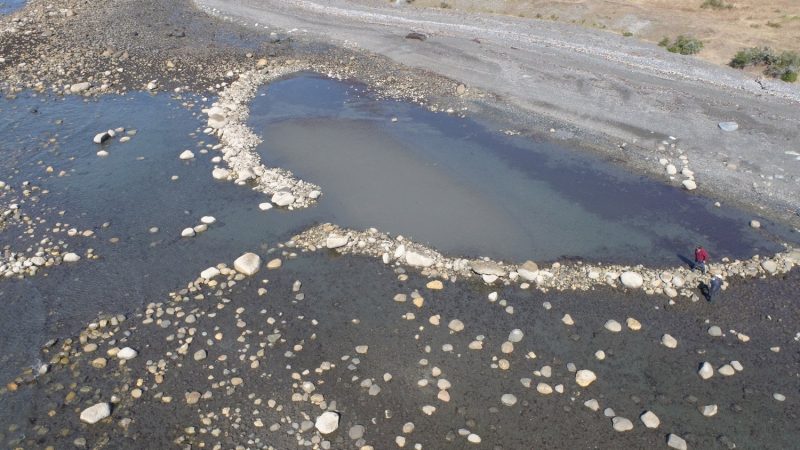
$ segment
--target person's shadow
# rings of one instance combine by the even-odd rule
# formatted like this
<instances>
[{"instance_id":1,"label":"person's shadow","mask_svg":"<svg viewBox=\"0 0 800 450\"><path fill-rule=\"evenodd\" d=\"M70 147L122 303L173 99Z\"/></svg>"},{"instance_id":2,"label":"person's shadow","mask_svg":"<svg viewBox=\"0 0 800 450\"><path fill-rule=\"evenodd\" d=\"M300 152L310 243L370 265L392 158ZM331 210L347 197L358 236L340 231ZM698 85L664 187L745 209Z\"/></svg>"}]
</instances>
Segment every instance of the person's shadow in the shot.
<instances>
[{"instance_id":1,"label":"person's shadow","mask_svg":"<svg viewBox=\"0 0 800 450\"><path fill-rule=\"evenodd\" d=\"M688 265L690 269L694 270L695 264L693 260L686 257L680 254L675 255L683 262Z\"/></svg>"},{"instance_id":2,"label":"person's shadow","mask_svg":"<svg viewBox=\"0 0 800 450\"><path fill-rule=\"evenodd\" d=\"M706 284L707 283L701 281L698 286L698 288L703 296L708 302L712 302L712 297L710 289L710 286Z\"/></svg>"}]
</instances>

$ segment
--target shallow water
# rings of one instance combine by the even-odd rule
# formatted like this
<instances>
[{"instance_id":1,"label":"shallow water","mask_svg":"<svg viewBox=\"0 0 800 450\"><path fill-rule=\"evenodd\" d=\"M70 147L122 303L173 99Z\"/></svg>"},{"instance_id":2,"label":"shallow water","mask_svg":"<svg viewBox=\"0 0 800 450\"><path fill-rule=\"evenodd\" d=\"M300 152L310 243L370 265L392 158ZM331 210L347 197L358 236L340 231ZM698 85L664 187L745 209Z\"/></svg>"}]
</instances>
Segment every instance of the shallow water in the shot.
<instances>
[{"instance_id":1,"label":"shallow water","mask_svg":"<svg viewBox=\"0 0 800 450\"><path fill-rule=\"evenodd\" d=\"M10 14L24 6L27 0L0 0L0 15Z\"/></svg>"},{"instance_id":2,"label":"shallow water","mask_svg":"<svg viewBox=\"0 0 800 450\"><path fill-rule=\"evenodd\" d=\"M622 170L594 156L552 143L521 137L509 137L478 122L435 113L408 103L376 99L361 86L307 74L273 83L262 89L252 105L249 123L265 140L258 150L267 164L292 169L299 177L320 185L325 195L318 207L329 221L354 228L374 227L430 244L449 254L543 261L574 257L605 262L626 262L675 265L700 242L716 256L747 257L780 249L765 232L749 229L749 216L733 210L716 208L711 201ZM778 233L780 227L770 225L766 228Z\"/></svg>"}]
</instances>

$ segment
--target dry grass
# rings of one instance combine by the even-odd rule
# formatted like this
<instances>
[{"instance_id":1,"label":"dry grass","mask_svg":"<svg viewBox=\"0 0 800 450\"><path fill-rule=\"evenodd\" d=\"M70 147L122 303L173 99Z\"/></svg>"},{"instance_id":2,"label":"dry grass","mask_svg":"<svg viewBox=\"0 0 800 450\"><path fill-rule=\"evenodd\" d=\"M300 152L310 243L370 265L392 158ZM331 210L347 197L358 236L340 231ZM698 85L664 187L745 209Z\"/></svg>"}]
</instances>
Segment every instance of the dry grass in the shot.
<instances>
[{"instance_id":1,"label":"dry grass","mask_svg":"<svg viewBox=\"0 0 800 450\"><path fill-rule=\"evenodd\" d=\"M697 57L720 64L727 64L736 53L743 48L762 47L767 46L775 49L800 52L800 0L725 0L721 3L726 7L702 7L704 0L629 0L625 1L593 0L447 0L448 7L454 9L559 21L616 32L656 43L665 36L689 35L700 39L706 45ZM440 7L442 0L414 0L413 5L420 7Z\"/></svg>"}]
</instances>

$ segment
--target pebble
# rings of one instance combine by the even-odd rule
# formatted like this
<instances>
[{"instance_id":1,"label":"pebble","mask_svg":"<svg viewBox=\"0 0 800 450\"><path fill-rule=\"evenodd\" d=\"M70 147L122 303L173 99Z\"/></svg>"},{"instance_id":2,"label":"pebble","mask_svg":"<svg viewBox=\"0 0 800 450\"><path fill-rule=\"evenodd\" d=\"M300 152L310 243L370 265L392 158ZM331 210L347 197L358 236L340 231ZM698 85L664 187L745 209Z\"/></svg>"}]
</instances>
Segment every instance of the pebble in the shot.
<instances>
[{"instance_id":1,"label":"pebble","mask_svg":"<svg viewBox=\"0 0 800 450\"><path fill-rule=\"evenodd\" d=\"M583 369L576 372L576 382L579 386L584 387L588 386L597 379L596 375L592 370Z\"/></svg>"},{"instance_id":2,"label":"pebble","mask_svg":"<svg viewBox=\"0 0 800 450\"><path fill-rule=\"evenodd\" d=\"M449 322L448 327L448 328L454 332L459 332L463 330L464 329L464 325L461 321L457 319L454 319Z\"/></svg>"},{"instance_id":3,"label":"pebble","mask_svg":"<svg viewBox=\"0 0 800 450\"><path fill-rule=\"evenodd\" d=\"M247 276L251 276L258 272L260 268L261 264L261 259L258 255L254 253L249 252L244 254L237 258L234 262L234 268L239 272Z\"/></svg>"},{"instance_id":4,"label":"pebble","mask_svg":"<svg viewBox=\"0 0 800 450\"><path fill-rule=\"evenodd\" d=\"M599 410L600 406L598 401L595 399L591 399L584 402L584 406L595 412Z\"/></svg>"},{"instance_id":5,"label":"pebble","mask_svg":"<svg viewBox=\"0 0 800 450\"><path fill-rule=\"evenodd\" d=\"M712 377L714 373L714 370L710 363L706 362L703 362L700 367L698 371L699 376L704 380L708 379Z\"/></svg>"},{"instance_id":6,"label":"pebble","mask_svg":"<svg viewBox=\"0 0 800 450\"><path fill-rule=\"evenodd\" d=\"M612 420L613 427L615 431L622 432L629 431L633 429L633 423L629 419L619 416L615 416Z\"/></svg>"},{"instance_id":7,"label":"pebble","mask_svg":"<svg viewBox=\"0 0 800 450\"><path fill-rule=\"evenodd\" d=\"M258 205L258 206L261 211L266 211L272 209L274 207L272 203L268 202L263 202Z\"/></svg>"},{"instance_id":8,"label":"pebble","mask_svg":"<svg viewBox=\"0 0 800 450\"><path fill-rule=\"evenodd\" d=\"M636 319L630 317L626 319L626 324L630 330L634 331L638 331L641 330L642 326L640 322Z\"/></svg>"},{"instance_id":9,"label":"pebble","mask_svg":"<svg viewBox=\"0 0 800 450\"><path fill-rule=\"evenodd\" d=\"M179 159L184 160L189 160L194 158L195 157L194 153L190 150L185 150L179 155Z\"/></svg>"},{"instance_id":10,"label":"pebble","mask_svg":"<svg viewBox=\"0 0 800 450\"><path fill-rule=\"evenodd\" d=\"M696 182L690 179L688 179L681 182L685 190L691 191L696 190L697 186Z\"/></svg>"},{"instance_id":11,"label":"pebble","mask_svg":"<svg viewBox=\"0 0 800 450\"><path fill-rule=\"evenodd\" d=\"M70 252L71 253L66 253L63 257L63 261L68 263L75 262L79 261L82 258L78 255Z\"/></svg>"},{"instance_id":12,"label":"pebble","mask_svg":"<svg viewBox=\"0 0 800 450\"><path fill-rule=\"evenodd\" d=\"M339 421L340 417L338 413L330 411L326 411L319 416L316 420L314 425L317 430L322 434L329 434L337 430L339 425Z\"/></svg>"},{"instance_id":13,"label":"pebble","mask_svg":"<svg viewBox=\"0 0 800 450\"><path fill-rule=\"evenodd\" d=\"M626 287L632 289L637 289L642 287L644 281L642 276L635 272L627 271L620 274L620 282Z\"/></svg>"},{"instance_id":14,"label":"pebble","mask_svg":"<svg viewBox=\"0 0 800 450\"><path fill-rule=\"evenodd\" d=\"M508 337L508 341L512 343L520 343L524 336L524 333L519 329L515 329L510 332Z\"/></svg>"},{"instance_id":15,"label":"pebble","mask_svg":"<svg viewBox=\"0 0 800 450\"><path fill-rule=\"evenodd\" d=\"M568 314L565 314L561 319L564 324L570 326L574 325L574 321L572 317Z\"/></svg>"},{"instance_id":16,"label":"pebble","mask_svg":"<svg viewBox=\"0 0 800 450\"><path fill-rule=\"evenodd\" d=\"M777 401L781 402L785 401L786 398L785 395L778 393L774 393L773 396L773 398Z\"/></svg>"},{"instance_id":17,"label":"pebble","mask_svg":"<svg viewBox=\"0 0 800 450\"><path fill-rule=\"evenodd\" d=\"M730 376L734 375L736 371L734 369L731 365L727 364L724 365L720 367L719 367L718 371L721 375L726 376Z\"/></svg>"},{"instance_id":18,"label":"pebble","mask_svg":"<svg viewBox=\"0 0 800 450\"><path fill-rule=\"evenodd\" d=\"M502 404L506 406L512 406L516 404L517 402L517 398L512 394L506 394L502 395L501 400Z\"/></svg>"},{"instance_id":19,"label":"pebble","mask_svg":"<svg viewBox=\"0 0 800 450\"><path fill-rule=\"evenodd\" d=\"M539 383L538 383L536 388L539 393L546 395L551 394L553 391L552 387L549 384L541 382Z\"/></svg>"},{"instance_id":20,"label":"pebble","mask_svg":"<svg viewBox=\"0 0 800 450\"><path fill-rule=\"evenodd\" d=\"M467 437L468 442L475 444L477 444L481 443L481 439L480 436L474 433L470 433Z\"/></svg>"},{"instance_id":21,"label":"pebble","mask_svg":"<svg viewBox=\"0 0 800 450\"><path fill-rule=\"evenodd\" d=\"M722 331L720 327L718 326L711 326L707 331L710 336L714 337L718 337L722 336Z\"/></svg>"},{"instance_id":22,"label":"pebble","mask_svg":"<svg viewBox=\"0 0 800 450\"><path fill-rule=\"evenodd\" d=\"M677 347L678 343L678 342L675 338L668 334L664 334L662 337L661 342L665 347L673 349Z\"/></svg>"},{"instance_id":23,"label":"pebble","mask_svg":"<svg viewBox=\"0 0 800 450\"><path fill-rule=\"evenodd\" d=\"M667 444L670 448L678 450L687 450L687 445L686 441L682 438L674 434L669 434L667 438Z\"/></svg>"},{"instance_id":24,"label":"pebble","mask_svg":"<svg viewBox=\"0 0 800 450\"><path fill-rule=\"evenodd\" d=\"M183 229L181 233L181 236L184 237L191 237L195 236L196 233L194 229L190 227L186 227L188 228Z\"/></svg>"},{"instance_id":25,"label":"pebble","mask_svg":"<svg viewBox=\"0 0 800 450\"><path fill-rule=\"evenodd\" d=\"M760 221L756 220L751 220L749 223L750 227L756 229L760 228L761 226L761 225Z\"/></svg>"},{"instance_id":26,"label":"pebble","mask_svg":"<svg viewBox=\"0 0 800 450\"><path fill-rule=\"evenodd\" d=\"M700 411L703 415L707 417L711 417L717 414L718 410L718 406L715 404L711 404L713 405L706 405L699 408Z\"/></svg>"},{"instance_id":27,"label":"pebble","mask_svg":"<svg viewBox=\"0 0 800 450\"><path fill-rule=\"evenodd\" d=\"M138 355L137 351L129 347L125 347L118 351L116 355L117 359L125 360L129 360L134 358Z\"/></svg>"},{"instance_id":28,"label":"pebble","mask_svg":"<svg viewBox=\"0 0 800 450\"><path fill-rule=\"evenodd\" d=\"M435 280L428 282L426 285L427 288L431 290L440 290L444 288L443 283L439 280Z\"/></svg>"},{"instance_id":29,"label":"pebble","mask_svg":"<svg viewBox=\"0 0 800 450\"><path fill-rule=\"evenodd\" d=\"M606 330L616 333L622 331L622 327L620 323L615 320L611 319L606 322L604 326Z\"/></svg>"},{"instance_id":30,"label":"pebble","mask_svg":"<svg viewBox=\"0 0 800 450\"><path fill-rule=\"evenodd\" d=\"M200 218L201 223L208 225L212 224L216 222L216 218L212 216L204 216Z\"/></svg>"},{"instance_id":31,"label":"pebble","mask_svg":"<svg viewBox=\"0 0 800 450\"><path fill-rule=\"evenodd\" d=\"M645 426L650 429L655 429L659 427L660 423L660 419L651 411L645 411L640 417L640 419Z\"/></svg>"},{"instance_id":32,"label":"pebble","mask_svg":"<svg viewBox=\"0 0 800 450\"><path fill-rule=\"evenodd\" d=\"M267 267L268 269L273 270L281 267L282 265L282 260L278 258L276 258L268 262Z\"/></svg>"},{"instance_id":33,"label":"pebble","mask_svg":"<svg viewBox=\"0 0 800 450\"><path fill-rule=\"evenodd\" d=\"M101 420L106 418L110 416L111 412L110 405L109 403L102 402L85 409L80 413L80 420L86 423L90 424L94 424Z\"/></svg>"}]
</instances>

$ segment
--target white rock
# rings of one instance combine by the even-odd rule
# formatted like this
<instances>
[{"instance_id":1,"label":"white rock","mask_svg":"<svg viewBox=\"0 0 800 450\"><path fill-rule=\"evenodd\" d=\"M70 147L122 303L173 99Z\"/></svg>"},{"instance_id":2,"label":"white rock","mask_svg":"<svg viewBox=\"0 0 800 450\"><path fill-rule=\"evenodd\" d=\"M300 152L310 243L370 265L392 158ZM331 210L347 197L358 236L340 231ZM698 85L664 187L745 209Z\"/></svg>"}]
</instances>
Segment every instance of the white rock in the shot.
<instances>
[{"instance_id":1,"label":"white rock","mask_svg":"<svg viewBox=\"0 0 800 450\"><path fill-rule=\"evenodd\" d=\"M204 216L200 218L201 223L208 225L212 224L216 222L216 218L212 216Z\"/></svg>"},{"instance_id":2,"label":"white rock","mask_svg":"<svg viewBox=\"0 0 800 450\"><path fill-rule=\"evenodd\" d=\"M643 283L643 277L639 274L635 272L627 271L620 274L620 281L625 287L633 289L637 289L642 287Z\"/></svg>"},{"instance_id":3,"label":"white rock","mask_svg":"<svg viewBox=\"0 0 800 450\"><path fill-rule=\"evenodd\" d=\"M565 314L561 319L564 324L570 326L574 325L574 321L570 314Z\"/></svg>"},{"instance_id":4,"label":"white rock","mask_svg":"<svg viewBox=\"0 0 800 450\"><path fill-rule=\"evenodd\" d=\"M677 347L678 343L678 342L675 338L668 334L664 334L662 337L661 342L665 347L673 349Z\"/></svg>"},{"instance_id":5,"label":"white rock","mask_svg":"<svg viewBox=\"0 0 800 450\"><path fill-rule=\"evenodd\" d=\"M718 326L711 326L707 331L710 336L714 337L718 337L722 336L722 331L720 327Z\"/></svg>"},{"instance_id":6,"label":"white rock","mask_svg":"<svg viewBox=\"0 0 800 450\"><path fill-rule=\"evenodd\" d=\"M519 329L514 329L509 333L508 340L509 341L513 343L520 343L524 336L524 333Z\"/></svg>"},{"instance_id":7,"label":"white rock","mask_svg":"<svg viewBox=\"0 0 800 450\"><path fill-rule=\"evenodd\" d=\"M667 444L670 448L678 450L687 450L687 445L686 441L682 438L674 434L669 434L667 440Z\"/></svg>"},{"instance_id":8,"label":"white rock","mask_svg":"<svg viewBox=\"0 0 800 450\"><path fill-rule=\"evenodd\" d=\"M258 255L254 253L249 252L244 254L237 258L234 262L234 268L239 272L247 276L251 276L258 272L261 266L261 259Z\"/></svg>"},{"instance_id":9,"label":"white rock","mask_svg":"<svg viewBox=\"0 0 800 450\"><path fill-rule=\"evenodd\" d=\"M340 417L338 413L329 411L326 411L317 418L315 422L315 428L322 434L329 434L337 430L339 425L339 419Z\"/></svg>"},{"instance_id":10,"label":"white rock","mask_svg":"<svg viewBox=\"0 0 800 450\"><path fill-rule=\"evenodd\" d=\"M461 321L457 319L454 319L449 322L448 327L451 330L455 332L459 332L463 330L464 329L464 325Z\"/></svg>"},{"instance_id":11,"label":"white rock","mask_svg":"<svg viewBox=\"0 0 800 450\"><path fill-rule=\"evenodd\" d=\"M102 402L85 409L80 413L80 420L86 423L90 424L94 424L101 420L110 416L111 412L110 404L108 403Z\"/></svg>"},{"instance_id":12,"label":"white rock","mask_svg":"<svg viewBox=\"0 0 800 450\"><path fill-rule=\"evenodd\" d=\"M101 144L111 138L111 135L107 132L103 132L96 134L93 139L94 144Z\"/></svg>"},{"instance_id":13,"label":"white rock","mask_svg":"<svg viewBox=\"0 0 800 450\"><path fill-rule=\"evenodd\" d=\"M677 174L677 170L675 166L672 164L668 164L666 167L666 173L669 175L673 175Z\"/></svg>"},{"instance_id":14,"label":"white rock","mask_svg":"<svg viewBox=\"0 0 800 450\"><path fill-rule=\"evenodd\" d=\"M618 321L611 319L612 320L608 320L603 327L609 331L616 333L620 332L622 330L622 326L621 325Z\"/></svg>"},{"instance_id":15,"label":"white rock","mask_svg":"<svg viewBox=\"0 0 800 450\"><path fill-rule=\"evenodd\" d=\"M584 387L588 386L597 379L596 375L593 371L585 369L576 371L576 382L579 386Z\"/></svg>"},{"instance_id":16,"label":"white rock","mask_svg":"<svg viewBox=\"0 0 800 450\"><path fill-rule=\"evenodd\" d=\"M539 271L538 265L532 261L527 261L517 268L517 273L524 279L528 281L536 281Z\"/></svg>"},{"instance_id":17,"label":"white rock","mask_svg":"<svg viewBox=\"0 0 800 450\"><path fill-rule=\"evenodd\" d=\"M217 180L221 180L226 179L230 176L230 172L228 169L222 168L214 168L212 171L212 177Z\"/></svg>"},{"instance_id":18,"label":"white rock","mask_svg":"<svg viewBox=\"0 0 800 450\"><path fill-rule=\"evenodd\" d=\"M657 429L660 424L660 419L651 411L647 411L641 415L640 419L645 426L650 429Z\"/></svg>"},{"instance_id":19,"label":"white rock","mask_svg":"<svg viewBox=\"0 0 800 450\"><path fill-rule=\"evenodd\" d=\"M696 181L688 179L682 182L683 188L689 191L695 190L697 187Z\"/></svg>"},{"instance_id":20,"label":"white rock","mask_svg":"<svg viewBox=\"0 0 800 450\"><path fill-rule=\"evenodd\" d=\"M501 396L501 401L503 405L508 406L512 406L516 404L517 402L517 398L512 394L505 394Z\"/></svg>"},{"instance_id":21,"label":"white rock","mask_svg":"<svg viewBox=\"0 0 800 450\"><path fill-rule=\"evenodd\" d=\"M776 262L770 259L762 261L761 266L766 272L770 274L774 274L777 272L778 268Z\"/></svg>"},{"instance_id":22,"label":"white rock","mask_svg":"<svg viewBox=\"0 0 800 450\"><path fill-rule=\"evenodd\" d=\"M549 384L541 382L539 383L538 383L536 388L539 393L546 395L551 394L553 391L552 387Z\"/></svg>"},{"instance_id":23,"label":"white rock","mask_svg":"<svg viewBox=\"0 0 800 450\"><path fill-rule=\"evenodd\" d=\"M785 395L778 393L774 393L773 396L773 398L777 401L781 402L785 401L786 398Z\"/></svg>"},{"instance_id":24,"label":"white rock","mask_svg":"<svg viewBox=\"0 0 800 450\"><path fill-rule=\"evenodd\" d=\"M187 160L192 159L195 157L194 153L190 150L185 150L179 155L179 159L183 160Z\"/></svg>"},{"instance_id":25,"label":"white rock","mask_svg":"<svg viewBox=\"0 0 800 450\"><path fill-rule=\"evenodd\" d=\"M718 410L718 406L715 404L711 404L713 405L706 405L699 408L701 413L705 416L707 417L711 417L717 414Z\"/></svg>"},{"instance_id":26,"label":"white rock","mask_svg":"<svg viewBox=\"0 0 800 450\"><path fill-rule=\"evenodd\" d=\"M220 270L215 267L209 267L201 272L200 276L205 279L208 280L220 274Z\"/></svg>"},{"instance_id":27,"label":"white rock","mask_svg":"<svg viewBox=\"0 0 800 450\"><path fill-rule=\"evenodd\" d=\"M66 262L76 262L80 260L81 258L80 256L74 253L70 252L71 253L66 253L63 257L63 261Z\"/></svg>"},{"instance_id":28,"label":"white rock","mask_svg":"<svg viewBox=\"0 0 800 450\"><path fill-rule=\"evenodd\" d=\"M181 236L184 237L191 237L195 236L196 233L194 229L190 227L186 227L188 228L183 229L181 233Z\"/></svg>"},{"instance_id":29,"label":"white rock","mask_svg":"<svg viewBox=\"0 0 800 450\"><path fill-rule=\"evenodd\" d=\"M481 439L480 436L474 433L470 433L467 437L467 439L470 443L477 444L481 443Z\"/></svg>"},{"instance_id":30,"label":"white rock","mask_svg":"<svg viewBox=\"0 0 800 450\"><path fill-rule=\"evenodd\" d=\"M125 360L129 360L134 358L138 355L137 351L129 347L125 347L123 348L117 352L116 356L118 359Z\"/></svg>"},{"instance_id":31,"label":"white rock","mask_svg":"<svg viewBox=\"0 0 800 450\"><path fill-rule=\"evenodd\" d=\"M612 422L614 430L621 432L629 431L633 429L633 423L628 419L623 417L617 416L612 419Z\"/></svg>"},{"instance_id":32,"label":"white rock","mask_svg":"<svg viewBox=\"0 0 800 450\"><path fill-rule=\"evenodd\" d=\"M262 202L264 203L260 203L259 206L258 206L261 211L266 211L272 209L273 207L272 203L268 202Z\"/></svg>"},{"instance_id":33,"label":"white rock","mask_svg":"<svg viewBox=\"0 0 800 450\"><path fill-rule=\"evenodd\" d=\"M760 221L756 220L751 220L750 223L749 223L752 228L757 229L761 227L761 225Z\"/></svg>"},{"instance_id":34,"label":"white rock","mask_svg":"<svg viewBox=\"0 0 800 450\"><path fill-rule=\"evenodd\" d=\"M737 130L739 126L737 122L729 121L731 122L720 122L718 125L721 130L728 132L736 131Z\"/></svg>"},{"instance_id":35,"label":"white rock","mask_svg":"<svg viewBox=\"0 0 800 450\"><path fill-rule=\"evenodd\" d=\"M345 236L335 235L337 234L332 234L327 237L326 242L326 247L329 249L333 249L342 247L346 245L349 241L349 237Z\"/></svg>"},{"instance_id":36,"label":"white rock","mask_svg":"<svg viewBox=\"0 0 800 450\"><path fill-rule=\"evenodd\" d=\"M414 267L429 267L435 263L433 259L424 255L411 251L407 251L405 254L405 259L407 264Z\"/></svg>"},{"instance_id":37,"label":"white rock","mask_svg":"<svg viewBox=\"0 0 800 450\"><path fill-rule=\"evenodd\" d=\"M284 207L290 205L295 201L295 197L289 192L281 191L274 194L271 199L271 202L278 206Z\"/></svg>"},{"instance_id":38,"label":"white rock","mask_svg":"<svg viewBox=\"0 0 800 450\"><path fill-rule=\"evenodd\" d=\"M584 406L595 412L599 410L599 402L595 399L591 399L584 402Z\"/></svg>"},{"instance_id":39,"label":"white rock","mask_svg":"<svg viewBox=\"0 0 800 450\"><path fill-rule=\"evenodd\" d=\"M82 82L80 83L76 83L71 85L69 89L71 93L81 93L87 90L92 86L89 82Z\"/></svg>"},{"instance_id":40,"label":"white rock","mask_svg":"<svg viewBox=\"0 0 800 450\"><path fill-rule=\"evenodd\" d=\"M698 371L699 376L704 380L708 379L712 377L714 373L714 370L710 363L704 361Z\"/></svg>"},{"instance_id":41,"label":"white rock","mask_svg":"<svg viewBox=\"0 0 800 450\"><path fill-rule=\"evenodd\" d=\"M730 365L729 364L725 364L718 369L718 373L719 373L724 376L733 376L736 372L734 368Z\"/></svg>"}]
</instances>

